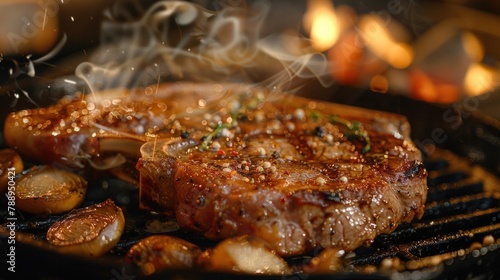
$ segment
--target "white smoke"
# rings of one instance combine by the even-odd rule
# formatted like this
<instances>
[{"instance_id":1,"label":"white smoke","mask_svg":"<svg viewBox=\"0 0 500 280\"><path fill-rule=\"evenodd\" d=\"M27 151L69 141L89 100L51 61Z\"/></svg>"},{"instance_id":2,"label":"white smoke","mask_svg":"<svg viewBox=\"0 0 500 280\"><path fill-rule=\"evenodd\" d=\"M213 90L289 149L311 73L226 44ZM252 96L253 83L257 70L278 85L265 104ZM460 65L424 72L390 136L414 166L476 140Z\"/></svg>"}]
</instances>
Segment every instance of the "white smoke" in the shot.
<instances>
[{"instance_id":1,"label":"white smoke","mask_svg":"<svg viewBox=\"0 0 500 280\"><path fill-rule=\"evenodd\" d=\"M84 80L92 92L118 87L144 87L164 81L186 80L204 82L235 82L254 83L275 89L280 87L295 78L317 78L325 87L332 82L327 73L328 63L324 54L308 53L299 55L288 53L280 39L282 34L277 34L260 39L260 31L270 7L268 2L255 2L251 8L227 7L220 11L211 11L191 3L180 1L163 1L153 4L139 19L126 21L109 18L102 26L101 46L92 56L91 60L78 66L75 74ZM262 64L262 60L279 70L262 80L255 80L253 73L267 67Z\"/></svg>"}]
</instances>

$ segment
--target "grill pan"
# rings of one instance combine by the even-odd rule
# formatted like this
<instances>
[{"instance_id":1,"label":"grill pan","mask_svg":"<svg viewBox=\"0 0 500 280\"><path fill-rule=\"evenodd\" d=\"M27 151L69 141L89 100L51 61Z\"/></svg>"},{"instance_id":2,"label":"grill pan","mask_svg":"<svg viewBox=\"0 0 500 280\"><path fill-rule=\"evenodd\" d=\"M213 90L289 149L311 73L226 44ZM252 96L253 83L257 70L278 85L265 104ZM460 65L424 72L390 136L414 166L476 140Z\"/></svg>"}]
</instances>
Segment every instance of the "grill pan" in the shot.
<instances>
[{"instance_id":1,"label":"grill pan","mask_svg":"<svg viewBox=\"0 0 500 280\"><path fill-rule=\"evenodd\" d=\"M429 172L429 194L423 219L399 226L393 233L379 236L371 246L360 248L346 256L348 264L346 271L329 275L313 275L297 274L283 277L238 275L238 279L449 279L499 279L500 273L500 191L500 127L497 121L486 118L472 110L466 110L466 106L443 107L421 102L397 95L383 95L356 88L324 89L323 99L340 103L399 113L407 116L412 126L412 137L423 151L425 164ZM65 279L69 278L102 279L234 279L237 275L225 273L203 272L192 270L171 270L144 277L138 269L123 262L123 254L137 241L151 234L146 231L146 222L154 220L166 221L167 218L138 210L138 189L117 179L108 178L91 182L84 206L100 202L109 196L124 209L126 217L126 227L120 242L108 255L95 259L62 255L33 245L31 241L19 240L16 244L16 274L5 275L6 266L0 275L44 279ZM40 238L44 238L46 230L59 216L40 217L17 213L18 220L16 226L18 237L24 237L23 233ZM213 242L179 230L169 233L205 247L214 246ZM3 195L0 200L0 223L5 223L7 216L7 200ZM7 239L3 234L0 240L2 265L6 265ZM287 260L292 264L307 262L313 254ZM440 131L442 137L436 137L436 131Z\"/></svg>"}]
</instances>

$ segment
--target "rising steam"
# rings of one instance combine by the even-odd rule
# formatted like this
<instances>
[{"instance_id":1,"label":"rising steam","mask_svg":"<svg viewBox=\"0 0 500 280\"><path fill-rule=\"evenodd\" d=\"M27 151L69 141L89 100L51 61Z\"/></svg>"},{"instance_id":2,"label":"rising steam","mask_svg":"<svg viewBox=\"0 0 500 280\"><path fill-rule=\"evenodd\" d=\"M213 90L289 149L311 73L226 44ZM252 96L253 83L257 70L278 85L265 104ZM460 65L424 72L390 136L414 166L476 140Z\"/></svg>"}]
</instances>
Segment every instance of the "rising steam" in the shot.
<instances>
[{"instance_id":1,"label":"rising steam","mask_svg":"<svg viewBox=\"0 0 500 280\"><path fill-rule=\"evenodd\" d=\"M103 24L101 39L102 45L92 56L91 60L78 66L76 70L77 77L83 79L92 92L119 87L144 87L166 81L184 80L204 82L235 82L254 83L274 89L278 89L296 77L303 78L316 77L325 86L332 82L327 73L328 66L327 59L324 55L311 52L292 54L284 47L282 35L277 35L261 38L259 33L269 9L269 4L265 2L257 2L251 8L228 7L220 11L210 11L194 4L180 1L162 1L154 4L138 19L125 22L111 18ZM255 79L256 73L265 68L278 69L264 78Z\"/></svg>"}]
</instances>

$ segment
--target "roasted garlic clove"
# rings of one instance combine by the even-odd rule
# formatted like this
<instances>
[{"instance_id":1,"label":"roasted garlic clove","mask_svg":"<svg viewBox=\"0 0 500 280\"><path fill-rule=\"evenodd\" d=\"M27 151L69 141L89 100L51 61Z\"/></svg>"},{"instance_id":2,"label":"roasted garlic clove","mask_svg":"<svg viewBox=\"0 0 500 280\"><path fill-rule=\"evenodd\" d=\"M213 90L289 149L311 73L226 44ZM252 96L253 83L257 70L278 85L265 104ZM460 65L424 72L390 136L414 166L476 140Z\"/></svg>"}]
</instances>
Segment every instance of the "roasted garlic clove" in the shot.
<instances>
[{"instance_id":1,"label":"roasted garlic clove","mask_svg":"<svg viewBox=\"0 0 500 280\"><path fill-rule=\"evenodd\" d=\"M200 259L204 267L208 270L232 272L237 272L253 274L286 275L291 273L291 270L286 262L261 240L257 238L245 236L234 238L230 238L223 241L216 246L211 251L207 251Z\"/></svg>"},{"instance_id":2,"label":"roasted garlic clove","mask_svg":"<svg viewBox=\"0 0 500 280\"><path fill-rule=\"evenodd\" d=\"M149 275L162 270L170 268L189 268L193 267L202 251L198 246L179 238L165 235L155 235L143 239L132 247L127 254L125 260L134 263L139 266L144 274Z\"/></svg>"},{"instance_id":3,"label":"roasted garlic clove","mask_svg":"<svg viewBox=\"0 0 500 280\"><path fill-rule=\"evenodd\" d=\"M18 174L23 171L24 165L23 167L23 162L21 158L14 150L10 149L2 149L0 152L0 193L4 193L8 189L9 181L13 181L13 178Z\"/></svg>"},{"instance_id":4,"label":"roasted garlic clove","mask_svg":"<svg viewBox=\"0 0 500 280\"><path fill-rule=\"evenodd\" d=\"M16 206L23 211L34 214L57 214L67 212L75 208L83 202L87 189L87 181L78 175L68 171L48 166L35 166L24 173L16 182Z\"/></svg>"},{"instance_id":5,"label":"roasted garlic clove","mask_svg":"<svg viewBox=\"0 0 500 280\"><path fill-rule=\"evenodd\" d=\"M91 256L101 256L113 248L119 240L124 230L125 219L122 210L110 199L101 203L83 208L74 210L66 215L60 220L54 223L49 229L46 236L47 241L57 250L64 253L68 253Z\"/></svg>"}]
</instances>

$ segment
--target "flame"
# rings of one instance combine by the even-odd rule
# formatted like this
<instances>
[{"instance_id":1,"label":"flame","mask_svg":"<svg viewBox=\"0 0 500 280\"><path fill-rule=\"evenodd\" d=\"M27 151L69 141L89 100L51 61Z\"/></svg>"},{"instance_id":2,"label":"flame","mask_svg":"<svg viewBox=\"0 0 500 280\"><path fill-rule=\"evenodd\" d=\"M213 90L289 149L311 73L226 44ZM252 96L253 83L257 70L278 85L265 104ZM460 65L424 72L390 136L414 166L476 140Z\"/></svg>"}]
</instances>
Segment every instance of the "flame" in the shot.
<instances>
[{"instance_id":1,"label":"flame","mask_svg":"<svg viewBox=\"0 0 500 280\"><path fill-rule=\"evenodd\" d=\"M498 82L498 77L499 73L494 69L478 62L484 58L484 49L478 38L472 32L464 32L461 37L463 47L465 52L471 59L473 61L466 70L463 83L463 87L466 94L470 96L476 96L487 92L493 90Z\"/></svg>"},{"instance_id":2,"label":"flame","mask_svg":"<svg viewBox=\"0 0 500 280\"><path fill-rule=\"evenodd\" d=\"M360 19L359 26L360 34L368 48L375 54L395 68L402 69L407 67L412 63L414 55L412 47L404 42L397 42L384 26L381 20L374 16L366 15Z\"/></svg>"},{"instance_id":3,"label":"flame","mask_svg":"<svg viewBox=\"0 0 500 280\"><path fill-rule=\"evenodd\" d=\"M462 40L462 44L465 51L474 61L480 61L483 59L484 55L484 49L481 43L477 37L472 33L470 32L464 32L461 37Z\"/></svg>"},{"instance_id":4,"label":"flame","mask_svg":"<svg viewBox=\"0 0 500 280\"><path fill-rule=\"evenodd\" d=\"M499 82L498 76L499 74L492 68L479 63L475 63L470 65L465 75L464 82L464 89L467 94L471 96L479 95L495 89L495 85Z\"/></svg>"},{"instance_id":5,"label":"flame","mask_svg":"<svg viewBox=\"0 0 500 280\"><path fill-rule=\"evenodd\" d=\"M411 92L412 97L428 102L443 103L450 103L455 102L459 99L461 95L461 91L459 87L454 83L443 81L438 80L430 76L426 73L422 71L418 70L413 70L409 72L410 76Z\"/></svg>"},{"instance_id":6,"label":"flame","mask_svg":"<svg viewBox=\"0 0 500 280\"><path fill-rule=\"evenodd\" d=\"M308 5L308 9L304 17L304 25L307 30L310 30L310 36L313 48L318 51L324 51L329 49L337 42L340 31L338 20L333 4L328 0L309 0Z\"/></svg>"}]
</instances>

